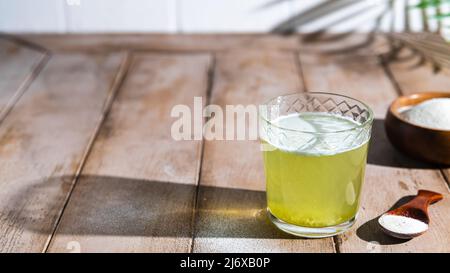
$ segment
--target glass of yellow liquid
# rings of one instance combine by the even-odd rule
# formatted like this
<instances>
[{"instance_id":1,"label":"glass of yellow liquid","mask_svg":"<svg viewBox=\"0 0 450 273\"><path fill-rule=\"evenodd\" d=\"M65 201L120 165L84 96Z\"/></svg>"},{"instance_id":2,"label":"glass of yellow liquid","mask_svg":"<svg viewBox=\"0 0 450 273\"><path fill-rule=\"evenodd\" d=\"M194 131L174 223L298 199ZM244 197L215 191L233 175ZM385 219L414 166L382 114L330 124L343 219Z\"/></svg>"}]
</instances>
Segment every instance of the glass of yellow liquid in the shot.
<instances>
[{"instance_id":1,"label":"glass of yellow liquid","mask_svg":"<svg viewBox=\"0 0 450 273\"><path fill-rule=\"evenodd\" d=\"M307 92L277 97L260 107L260 136L262 143L266 180L267 208L270 219L281 230L301 237L316 238L332 236L348 230L355 222L358 210L363 182L373 118L373 112L366 104L346 96L327 93L311 93Z\"/></svg>"}]
</instances>

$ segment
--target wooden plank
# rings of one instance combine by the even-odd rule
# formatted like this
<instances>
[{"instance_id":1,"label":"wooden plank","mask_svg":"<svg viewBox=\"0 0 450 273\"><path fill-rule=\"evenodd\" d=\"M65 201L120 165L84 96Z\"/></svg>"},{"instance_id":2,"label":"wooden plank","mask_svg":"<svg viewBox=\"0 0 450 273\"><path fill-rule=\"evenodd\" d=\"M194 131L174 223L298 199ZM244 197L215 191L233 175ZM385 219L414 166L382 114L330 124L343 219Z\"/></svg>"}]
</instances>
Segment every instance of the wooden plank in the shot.
<instances>
[{"instance_id":1,"label":"wooden plank","mask_svg":"<svg viewBox=\"0 0 450 273\"><path fill-rule=\"evenodd\" d=\"M298 49L299 45L297 36L285 36L261 34L236 34L230 35L208 34L173 35L167 34L74 34L67 35L43 34L32 34L21 36L25 39L41 45L52 51L90 51L101 52L128 49L141 50L164 51L221 51L236 48L257 48L287 50L294 50Z\"/></svg>"},{"instance_id":2,"label":"wooden plank","mask_svg":"<svg viewBox=\"0 0 450 273\"><path fill-rule=\"evenodd\" d=\"M430 64L418 65L420 62L418 56L411 58L407 58L402 61L394 62L390 64L390 69L392 74L400 89L401 93L406 95L415 93L435 91L436 92L450 92L450 69L445 68L438 73L434 73ZM448 168L443 170L449 184L450 186L450 169ZM405 54L408 54L405 49Z\"/></svg>"},{"instance_id":3,"label":"wooden plank","mask_svg":"<svg viewBox=\"0 0 450 273\"><path fill-rule=\"evenodd\" d=\"M35 51L17 44L5 39L0 39L0 120L2 120L8 112L9 112L33 79L33 73L38 70L39 66L44 62L46 55L41 52Z\"/></svg>"},{"instance_id":4,"label":"wooden plank","mask_svg":"<svg viewBox=\"0 0 450 273\"><path fill-rule=\"evenodd\" d=\"M97 55L77 54L56 54L3 122L0 128L0 140L1 144L0 163L0 252L39 252L44 249L58 219L89 141L97 125L98 118L102 115L102 106L110 91L111 84L118 70L121 60L120 54Z\"/></svg>"},{"instance_id":5,"label":"wooden plank","mask_svg":"<svg viewBox=\"0 0 450 273\"><path fill-rule=\"evenodd\" d=\"M188 105L192 109L195 96L205 97L211 60L209 55L186 55L136 54L133 58L129 73L101 129L68 204L49 249L52 252L66 252L68 247L76 242L82 252L188 252L191 246L192 234L191 224L201 153L202 141L175 141L171 136L171 125L175 120L170 115L172 107L179 104Z\"/></svg>"},{"instance_id":6,"label":"wooden plank","mask_svg":"<svg viewBox=\"0 0 450 273\"><path fill-rule=\"evenodd\" d=\"M385 252L416 252L449 251L450 241L448 233L450 201L443 201L433 206L431 210L432 223L429 231L423 236L410 241L401 241L392 239L383 234L377 223L377 217L386 211L400 199L417 193L417 190L423 188L443 193L446 200L450 197L449 192L439 171L434 169L430 166L409 159L398 152L391 146L384 133L383 119L389 103L397 96L396 90L380 66L373 57L366 58L355 55L330 55L306 54L301 56L306 85L309 90L315 90L335 92L357 98L367 103L374 109L376 118L373 130L365 183L363 190L361 208L357 222L352 229L337 238L339 252L370 252L374 251Z\"/></svg>"},{"instance_id":7,"label":"wooden plank","mask_svg":"<svg viewBox=\"0 0 450 273\"><path fill-rule=\"evenodd\" d=\"M205 143L198 200L198 207L193 252L332 252L334 248L332 239L314 240L308 240L296 239L279 231L269 221L265 213L266 204L265 197L265 182L263 173L262 156L258 141L211 141ZM225 108L226 105L259 105L278 95L303 90L295 54L272 51L250 50L237 50L218 54L217 58L211 103Z\"/></svg>"}]
</instances>

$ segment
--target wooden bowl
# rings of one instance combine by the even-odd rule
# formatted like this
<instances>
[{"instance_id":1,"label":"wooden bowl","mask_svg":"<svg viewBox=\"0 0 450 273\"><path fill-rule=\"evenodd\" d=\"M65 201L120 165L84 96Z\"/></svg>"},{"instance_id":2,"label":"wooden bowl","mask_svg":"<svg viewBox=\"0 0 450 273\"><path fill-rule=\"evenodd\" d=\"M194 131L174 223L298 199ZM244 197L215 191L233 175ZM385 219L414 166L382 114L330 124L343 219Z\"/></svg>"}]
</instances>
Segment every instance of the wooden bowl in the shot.
<instances>
[{"instance_id":1,"label":"wooden bowl","mask_svg":"<svg viewBox=\"0 0 450 273\"><path fill-rule=\"evenodd\" d=\"M388 138L399 150L414 158L436 164L450 165L450 131L446 130L439 130L425 127L413 124L407 121L400 116L399 109L409 106L413 106L430 99L437 98L450 98L450 93L432 92L426 93L419 93L397 98L390 106L385 121L385 127Z\"/></svg>"}]
</instances>

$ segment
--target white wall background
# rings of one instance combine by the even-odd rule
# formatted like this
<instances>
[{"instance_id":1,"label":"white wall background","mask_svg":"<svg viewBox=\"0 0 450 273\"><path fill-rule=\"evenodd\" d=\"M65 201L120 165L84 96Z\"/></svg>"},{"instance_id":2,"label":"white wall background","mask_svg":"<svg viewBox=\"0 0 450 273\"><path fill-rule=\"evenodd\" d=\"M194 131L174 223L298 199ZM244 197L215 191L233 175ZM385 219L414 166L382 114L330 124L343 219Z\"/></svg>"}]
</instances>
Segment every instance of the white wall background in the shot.
<instances>
[{"instance_id":1,"label":"white wall background","mask_svg":"<svg viewBox=\"0 0 450 273\"><path fill-rule=\"evenodd\" d=\"M148 32L181 33L265 32L273 28L276 24L297 13L325 0L285 0L272 4L277 0L0 0L0 31L9 32L54 32L59 33L84 32ZM360 0L360 3L325 20L315 22L298 29L302 31L310 31L332 22L334 31L344 31L357 25L361 31L370 29L373 24L373 18L384 9L385 0ZM420 0L396 0L395 28L399 31L403 29L404 1L413 4ZM421 24L420 11L410 11L413 20L413 29L420 30ZM351 15L353 20L339 23L340 15ZM384 30L388 30L391 24L387 18L382 24Z\"/></svg>"}]
</instances>

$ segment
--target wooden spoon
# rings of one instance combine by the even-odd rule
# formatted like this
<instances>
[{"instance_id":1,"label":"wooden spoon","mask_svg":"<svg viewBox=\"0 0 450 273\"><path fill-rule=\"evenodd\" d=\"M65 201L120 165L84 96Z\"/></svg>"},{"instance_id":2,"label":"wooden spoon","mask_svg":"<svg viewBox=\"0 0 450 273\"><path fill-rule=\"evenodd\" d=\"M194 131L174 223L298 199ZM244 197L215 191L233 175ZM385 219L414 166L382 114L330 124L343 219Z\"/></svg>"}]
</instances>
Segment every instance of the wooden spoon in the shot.
<instances>
[{"instance_id":1,"label":"wooden spoon","mask_svg":"<svg viewBox=\"0 0 450 273\"><path fill-rule=\"evenodd\" d=\"M381 216L378 221L384 232L391 236L402 239L410 239L421 235L427 231L430 220L428 213L428 206L443 199L441 194L425 190L419 190L417 195L415 198L399 208L389 211Z\"/></svg>"}]
</instances>

